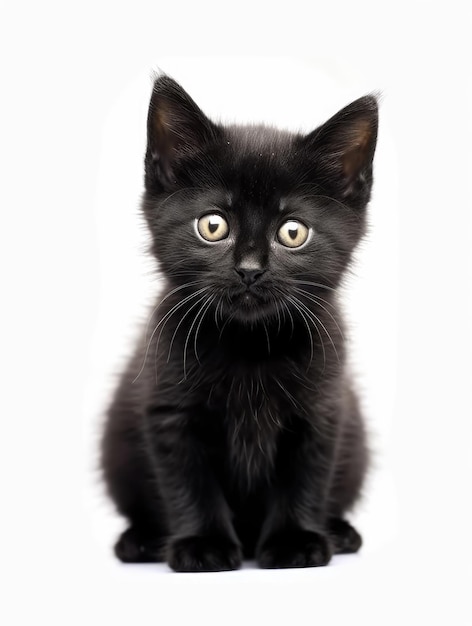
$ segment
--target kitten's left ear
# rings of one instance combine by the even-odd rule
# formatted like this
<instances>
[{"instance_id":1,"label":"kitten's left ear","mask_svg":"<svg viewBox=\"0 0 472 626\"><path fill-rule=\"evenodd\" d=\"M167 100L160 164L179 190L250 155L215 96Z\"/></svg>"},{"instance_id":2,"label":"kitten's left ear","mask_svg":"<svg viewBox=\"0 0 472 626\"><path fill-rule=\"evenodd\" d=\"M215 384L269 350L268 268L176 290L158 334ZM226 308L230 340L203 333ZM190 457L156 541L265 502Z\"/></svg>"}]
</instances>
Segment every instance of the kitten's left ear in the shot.
<instances>
[{"instance_id":1,"label":"kitten's left ear","mask_svg":"<svg viewBox=\"0 0 472 626\"><path fill-rule=\"evenodd\" d=\"M146 187L156 189L160 191L170 188L176 181L175 171L178 163L183 157L196 153L208 143L216 138L219 133L219 128L209 120L193 100L179 84L167 75L161 75L154 83L147 120L148 139L145 163L146 175L145 179Z\"/></svg>"},{"instance_id":2,"label":"kitten's left ear","mask_svg":"<svg viewBox=\"0 0 472 626\"><path fill-rule=\"evenodd\" d=\"M324 124L304 138L304 144L314 157L324 175L331 179L344 198L371 184L372 179L372 164L376 145L378 125L378 110L377 99L371 94L355 101L341 110Z\"/></svg>"}]
</instances>

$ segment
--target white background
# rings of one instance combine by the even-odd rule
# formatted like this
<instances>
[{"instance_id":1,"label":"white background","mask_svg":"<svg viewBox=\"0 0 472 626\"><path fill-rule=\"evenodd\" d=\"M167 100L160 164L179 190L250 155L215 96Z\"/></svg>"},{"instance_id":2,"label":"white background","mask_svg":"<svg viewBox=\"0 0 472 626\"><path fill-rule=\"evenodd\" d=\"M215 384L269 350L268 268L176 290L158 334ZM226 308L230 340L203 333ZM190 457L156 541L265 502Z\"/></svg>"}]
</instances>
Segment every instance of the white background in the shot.
<instances>
[{"instance_id":1,"label":"white background","mask_svg":"<svg viewBox=\"0 0 472 626\"><path fill-rule=\"evenodd\" d=\"M471 308L471 149L470 18L465 2L434 3L424 0L385 6L378 2L332 3L328 7L294 2L278 9L276 5L183 5L171 11L165 3L105 4L5 3L0 31L1 277L1 502L4 623L179 623L298 622L340 624L348 619L368 624L443 622L468 625L472 617L466 594L471 582ZM330 568L263 572L250 563L240 572L177 576L165 566L122 566L111 558L110 545L123 525L103 496L96 469L96 448L103 406L156 285L151 261L145 257L146 237L139 215L146 116L152 71L159 68L176 77L209 115L227 121L264 121L293 129L310 130L353 99L377 89L383 94L370 234L361 248L354 274L347 280L345 301L351 327L353 363L372 434L375 462L363 502L353 516L366 541L360 555L335 558Z\"/></svg>"}]
</instances>

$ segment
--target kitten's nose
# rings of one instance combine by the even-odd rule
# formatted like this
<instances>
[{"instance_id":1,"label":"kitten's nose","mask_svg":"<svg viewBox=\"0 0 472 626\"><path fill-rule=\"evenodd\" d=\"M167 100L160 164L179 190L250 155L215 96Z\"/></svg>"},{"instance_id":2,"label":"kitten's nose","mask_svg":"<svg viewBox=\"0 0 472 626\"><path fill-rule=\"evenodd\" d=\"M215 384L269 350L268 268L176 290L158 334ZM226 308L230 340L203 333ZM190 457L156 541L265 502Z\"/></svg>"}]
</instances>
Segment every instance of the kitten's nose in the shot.
<instances>
[{"instance_id":1,"label":"kitten's nose","mask_svg":"<svg viewBox=\"0 0 472 626\"><path fill-rule=\"evenodd\" d=\"M251 286L253 284L264 274L265 270L258 268L239 266L235 268L237 273L239 274L242 280L247 286Z\"/></svg>"}]
</instances>

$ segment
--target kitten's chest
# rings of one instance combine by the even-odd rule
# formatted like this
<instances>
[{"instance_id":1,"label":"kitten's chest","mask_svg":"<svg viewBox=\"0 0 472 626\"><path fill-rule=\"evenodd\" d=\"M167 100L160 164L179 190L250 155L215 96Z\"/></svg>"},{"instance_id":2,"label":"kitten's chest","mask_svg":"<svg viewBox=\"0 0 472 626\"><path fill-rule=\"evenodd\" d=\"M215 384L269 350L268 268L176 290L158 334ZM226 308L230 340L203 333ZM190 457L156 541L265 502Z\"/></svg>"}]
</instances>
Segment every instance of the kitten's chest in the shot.
<instances>
[{"instance_id":1,"label":"kitten's chest","mask_svg":"<svg viewBox=\"0 0 472 626\"><path fill-rule=\"evenodd\" d=\"M259 368L246 368L243 372L233 370L220 376L219 380L213 385L209 399L209 407L217 411L219 417L222 421L226 449L225 460L227 471L233 480L250 488L262 480L268 481L274 469L279 439L283 431L287 416L286 399L283 395L284 383L277 377Z\"/></svg>"}]
</instances>

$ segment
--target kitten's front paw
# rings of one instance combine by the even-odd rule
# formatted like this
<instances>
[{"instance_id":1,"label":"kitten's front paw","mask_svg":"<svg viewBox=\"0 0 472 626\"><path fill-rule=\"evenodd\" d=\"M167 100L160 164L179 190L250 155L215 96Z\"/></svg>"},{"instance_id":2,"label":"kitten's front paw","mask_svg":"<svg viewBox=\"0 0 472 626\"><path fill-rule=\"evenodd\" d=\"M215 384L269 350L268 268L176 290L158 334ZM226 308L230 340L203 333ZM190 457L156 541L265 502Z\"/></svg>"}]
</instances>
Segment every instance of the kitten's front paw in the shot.
<instances>
[{"instance_id":1,"label":"kitten's front paw","mask_svg":"<svg viewBox=\"0 0 472 626\"><path fill-rule=\"evenodd\" d=\"M218 536L190 536L174 540L170 545L168 553L168 562L171 568L178 572L192 572L221 571L238 569L242 561L242 554L239 546L226 537Z\"/></svg>"},{"instance_id":2,"label":"kitten's front paw","mask_svg":"<svg viewBox=\"0 0 472 626\"><path fill-rule=\"evenodd\" d=\"M258 554L258 559L259 565L263 568L280 568L313 567L326 565L330 561L332 554L332 549L327 539L322 535L316 532L300 530L292 530L279 533L270 537L261 547Z\"/></svg>"},{"instance_id":3,"label":"kitten's front paw","mask_svg":"<svg viewBox=\"0 0 472 626\"><path fill-rule=\"evenodd\" d=\"M341 554L354 553L358 551L362 544L362 539L360 534L345 520L341 518L332 518L328 521L327 530L336 554Z\"/></svg>"}]
</instances>

